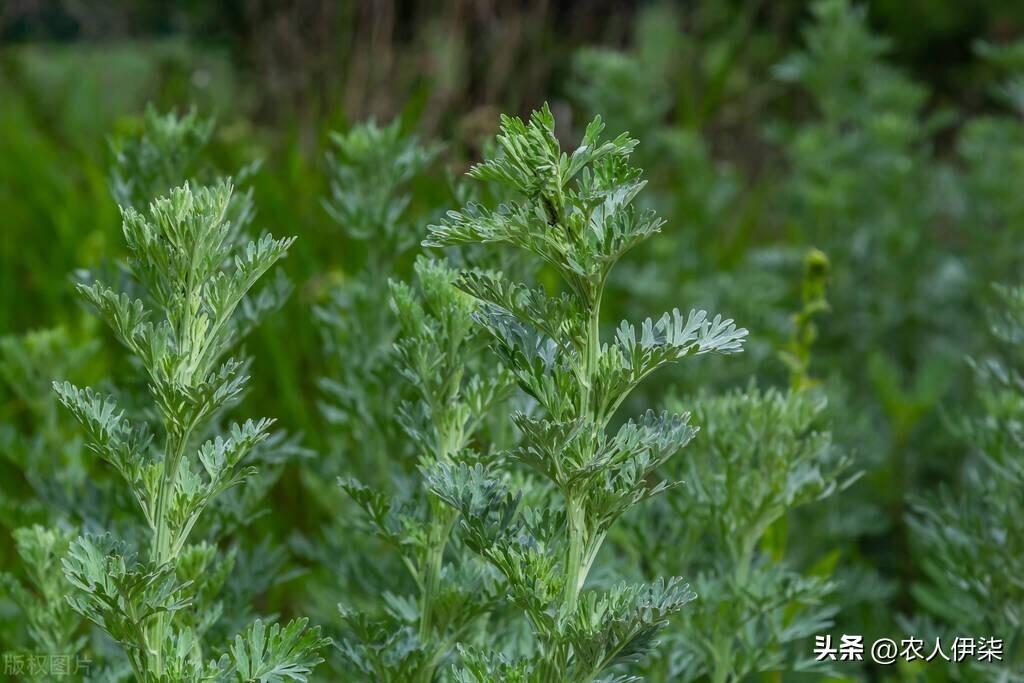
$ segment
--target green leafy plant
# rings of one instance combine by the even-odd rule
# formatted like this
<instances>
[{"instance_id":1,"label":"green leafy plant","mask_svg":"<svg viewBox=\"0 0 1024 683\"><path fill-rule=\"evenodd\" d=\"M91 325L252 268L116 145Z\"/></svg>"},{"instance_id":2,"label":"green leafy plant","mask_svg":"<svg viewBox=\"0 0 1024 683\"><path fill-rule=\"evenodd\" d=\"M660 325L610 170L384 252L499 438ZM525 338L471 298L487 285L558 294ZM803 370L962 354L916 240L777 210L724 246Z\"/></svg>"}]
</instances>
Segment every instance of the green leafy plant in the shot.
<instances>
[{"instance_id":1,"label":"green leafy plant","mask_svg":"<svg viewBox=\"0 0 1024 683\"><path fill-rule=\"evenodd\" d=\"M513 415L523 442L508 453L508 461L525 465L534 477L518 484L483 464L443 463L426 470L433 492L461 514L464 543L492 564L507 580L509 600L528 619L534 643L514 666L500 657L473 656L474 664L459 674L466 681L507 676L536 681L594 681L621 664L635 661L652 647L656 633L695 596L679 578L659 579L649 584L618 583L607 589L587 588L587 579L608 532L624 512L674 486L654 473L695 434L688 415L649 412L609 433L609 424L632 389L661 366L702 353L737 353L747 332L728 320L695 311L685 316L677 310L639 326L621 323L612 342L602 342L600 313L603 290L612 267L628 250L661 229L662 221L652 212L631 205L644 183L627 159L637 143L626 135L602 142L600 118L590 123L579 148L564 154L554 134L554 118L546 106L526 121L503 116L498 141L500 152L471 170L473 178L505 184L521 197L492 210L476 204L449 213L441 224L432 226L427 246L498 243L522 248L560 275L567 288L555 296L483 271L464 272L457 285L481 301L477 320L492 336L495 353L523 391L537 403L538 410Z\"/></svg>"},{"instance_id":2,"label":"green leafy plant","mask_svg":"<svg viewBox=\"0 0 1024 683\"><path fill-rule=\"evenodd\" d=\"M162 114L150 104L141 118L126 125L130 130L114 137L109 143L115 161L111 170L110 185L115 201L122 206L132 206L141 210L151 201L199 172L209 173L203 152L210 142L215 129L214 120L202 118L194 109L181 117L173 112Z\"/></svg>"},{"instance_id":3,"label":"green leafy plant","mask_svg":"<svg viewBox=\"0 0 1024 683\"><path fill-rule=\"evenodd\" d=\"M992 327L999 353L972 363L976 375L980 413L955 424L958 433L971 450L963 471L964 488L958 492L947 488L939 494L917 500L911 518L917 546L927 559L922 563L927 580L915 586L915 596L928 613L939 619L935 631L951 644L956 637L1001 641L998 656L987 661L974 657L970 662L977 680L1018 681L1024 660L1024 643L1021 638L1020 622L1024 619L1024 589L1016 579L1022 569L1024 530L1024 500L1020 497L1024 478L1024 463L1021 427L1024 414L1024 378L1022 371L1021 341L1024 337L1024 288L1002 286L995 288L1002 308L994 318Z\"/></svg>"},{"instance_id":4,"label":"green leafy plant","mask_svg":"<svg viewBox=\"0 0 1024 683\"><path fill-rule=\"evenodd\" d=\"M760 389L753 385L718 396L700 395L668 402L672 410L694 405L694 418L703 428L683 458L670 462L665 475L688 484L655 502L653 511L628 517L616 539L626 549L626 558L649 571L689 575L700 598L680 616L681 627L671 633L662 654L648 669L653 680L739 681L757 673L808 669L807 639L826 630L837 610L830 572L837 558L834 552L811 558L815 565L801 570L787 530L800 527L799 508L819 503L854 480L845 473L851 462L833 446L830 434L820 428L826 418L824 395L816 391Z\"/></svg>"},{"instance_id":5,"label":"green leafy plant","mask_svg":"<svg viewBox=\"0 0 1024 683\"><path fill-rule=\"evenodd\" d=\"M950 126L948 112L927 107L930 90L890 62L891 41L871 29L866 7L844 0L821 0L813 4L810 21L801 29L802 46L775 66L775 76L805 98L813 113L808 121L771 126L767 136L784 154L789 168L774 207L778 222L799 242L820 247L830 258L830 303L838 313L822 328L816 349L817 361L837 378L830 399L842 417L835 422L836 438L866 472L861 484L844 493L842 505L821 521L843 537L851 560L840 567L846 629L877 636L896 627L886 601L897 599L906 607L915 571L906 519L908 494L941 474L941 461L958 456L939 435L937 409L960 381L954 349L966 349L972 342L967 332L976 326L963 252L950 246L958 229L953 221L961 183L957 170L940 157L935 138ZM878 287L864 287L865 282L886 283Z\"/></svg>"},{"instance_id":6,"label":"green leafy plant","mask_svg":"<svg viewBox=\"0 0 1024 683\"><path fill-rule=\"evenodd\" d=\"M331 270L315 282L321 289L314 315L321 338L322 374L317 380L325 457L302 471L303 484L323 519L313 535L294 538L293 547L314 567L306 582L311 612L324 624L338 621L337 605L343 601L349 610L378 615L383 591L401 591L409 587L394 579L406 570L387 545L366 530L359 507L336 483L339 476L360 480L365 486L393 494L415 490L416 453L395 412L408 395L407 384L393 351L401 327L392 306L388 280L405 278L413 257L415 222L422 219L424 207L413 202L413 189L437 155L436 146L422 144L396 121L384 127L368 122L331 136L332 148L327 157L329 188L323 202L326 213L336 224L336 232L350 247L346 264L332 264ZM341 656L330 664L346 675L355 675ZM352 541L358 540L360 552L352 552Z\"/></svg>"},{"instance_id":7,"label":"green leafy plant","mask_svg":"<svg viewBox=\"0 0 1024 683\"><path fill-rule=\"evenodd\" d=\"M620 681L1020 681L1019 496L1020 292L1000 287L994 339L983 316L994 282L1019 282L1024 224L1024 46L1020 11L1005 3L798 2L723 3L636 2L580 22L562 12L351 13L353 2L330 7L318 25L372 21L351 47L352 77L337 89L317 62L299 79L323 95L313 109L264 107L281 83L225 56L207 59L220 13L159 26L160 39L96 49L107 21L82 26L93 39L40 44L35 36L82 13L15 12L0 59L0 207L6 239L0 245L0 678L35 681L223 680ZM287 252L298 295L278 267L259 278L230 315L230 340L207 328L173 329L177 296L154 291L144 258L171 240L125 252L117 204L158 225L150 207L189 187L197 226L219 210L229 174L235 187L222 210L228 229L198 296L193 320L211 315L253 238L258 198L260 230L302 236ZM867 647L877 637L935 639L1001 639L1002 659L872 665ZM733 316L751 330L739 353L705 354L700 362L667 362L698 351L707 317L643 318L681 303ZM65 283L75 264L90 264L74 281L117 291L114 324L170 341L124 349ZM213 398L186 438L171 414L205 405L199 374L215 383L230 357L260 380ZM296 13L247 14L237 46L286 37ZM864 661L814 662L817 635L864 635ZM131 113L143 96L169 104L214 94L224 126L194 111ZM529 122L508 119L494 142L495 106L517 111L550 92L560 99ZM178 351L216 337L221 356L188 369ZM446 260L420 259L427 224L432 233ZM170 482L163 525L150 522L163 482ZM91 671L59 675L56 657L87 662ZM159 527L172 545L162 565L153 559ZM354 122L366 107L402 123ZM476 32L497 49L480 70ZM138 325L119 316L138 302L149 315ZM163 40L202 25L204 40ZM600 137L584 126L598 111L607 127ZM393 84L414 85L405 104L392 97ZM299 615L322 625L338 647L326 643ZM315 48L317 30L284 47ZM305 429L302 439L272 430L281 423ZM420 60L419 47L443 43L446 49ZM447 140L444 153L411 131ZM467 181L448 175L478 160ZM178 475L166 476L184 440Z\"/></svg>"},{"instance_id":8,"label":"green leafy plant","mask_svg":"<svg viewBox=\"0 0 1024 683\"><path fill-rule=\"evenodd\" d=\"M1020 173L1024 160L1021 151L1024 140L1024 121L1020 120L1024 107L1024 41L1017 41L999 45L983 42L975 45L975 51L987 66L1000 74L997 82L991 89L993 98L1002 106L987 115L974 117L965 123L957 140L957 156L962 165L962 213L956 218L971 229L972 241L969 253L971 272L979 275L971 283L977 297L987 296L985 289L989 281L1001 281L1020 272L1022 256L1015 240L1024 224L1024 203L1009 181Z\"/></svg>"},{"instance_id":9,"label":"green leafy plant","mask_svg":"<svg viewBox=\"0 0 1024 683\"><path fill-rule=\"evenodd\" d=\"M0 574L0 585L17 605L26 620L25 628L36 653L61 653L75 660L86 644L81 632L81 620L74 612L66 599L67 587L60 564L73 538L73 533L59 528L35 525L16 529L13 534L17 551L28 578L27 585L17 580L11 575Z\"/></svg>"},{"instance_id":10,"label":"green leafy plant","mask_svg":"<svg viewBox=\"0 0 1024 683\"><path fill-rule=\"evenodd\" d=\"M63 326L0 338L0 379L17 399L24 412L24 419L15 415L0 428L0 441L6 476L13 480L20 477L30 495L5 498L0 520L9 529L40 522L48 523L59 519L75 522L101 515L98 497L90 489L90 484L98 483L76 428L65 416L50 386L54 375L64 377L83 374L94 361L99 346L94 339L76 345L71 331Z\"/></svg>"},{"instance_id":11,"label":"green leafy plant","mask_svg":"<svg viewBox=\"0 0 1024 683\"><path fill-rule=\"evenodd\" d=\"M332 134L333 152L328 155L330 193L323 201L327 212L355 247L364 248L364 260L351 275L338 274L317 314L328 361L327 372L319 383L324 396L320 407L330 426L333 475L339 474L337 466L344 459L348 471L377 485L387 481L396 471L390 466L401 459L395 449L407 449L406 441L391 411L400 398L401 378L392 361L392 347L398 327L389 306L389 291L380 283L403 274L402 261L416 244L414 222L420 214L410 207L412 197L408 185L423 173L438 153L436 146L426 146L402 131L399 120L382 128L371 122L354 127L348 134ZM377 457L386 452L393 454L391 459ZM372 471L383 465L385 471Z\"/></svg>"},{"instance_id":12,"label":"green leafy plant","mask_svg":"<svg viewBox=\"0 0 1024 683\"><path fill-rule=\"evenodd\" d=\"M939 158L931 139L949 123L942 111L932 114L924 108L930 92L884 59L891 49L890 41L871 30L865 8L843 0L821 0L813 5L813 19L803 31L804 47L774 67L780 81L793 84L810 100L815 117L800 126L773 126L769 135L781 144L793 171L779 194L779 218L805 242L819 247L830 257L831 303L844 314L833 318L817 351L826 363L834 360L828 355L841 349L841 365L858 392L872 389L868 374L855 372L873 354L881 353L915 373L934 359L949 363L948 343L971 326L962 260L944 245L938 226L947 225L953 210L950 198L957 196L959 181L953 170ZM885 288L866 288L858 285L869 279L887 283ZM944 317L930 314L937 306L946 310Z\"/></svg>"},{"instance_id":13,"label":"green leafy plant","mask_svg":"<svg viewBox=\"0 0 1024 683\"><path fill-rule=\"evenodd\" d=\"M145 419L134 419L117 405L113 397L63 381L53 384L59 399L84 426L89 447L122 477L145 522L138 537L117 539L111 533L82 535L72 542L62 566L76 592L68 600L73 609L102 628L120 644L137 680L284 680L283 673L302 681L325 641L314 631L299 636L305 624L296 621L281 633L274 627L264 643L264 628L258 620L220 661L208 661L202 639L223 608L213 599L225 580L231 559L218 558L216 545L194 541L193 532L219 496L257 474L245 457L269 438L272 419L246 420L217 433L216 425L241 396L248 382L247 363L228 354L240 335L255 323L262 311L259 297L251 294L252 287L286 252L293 239L276 239L267 235L238 248L239 226L229 220L233 189L226 183L194 190L187 184L150 204L145 214L126 206L123 211L125 237L131 256L130 271L147 299L133 298L97 282L79 284L78 289L143 368L153 403L150 409L162 434L158 441Z\"/></svg>"},{"instance_id":14,"label":"green leafy plant","mask_svg":"<svg viewBox=\"0 0 1024 683\"><path fill-rule=\"evenodd\" d=\"M831 574L838 557L836 548L821 556L827 540L812 546L811 567L801 568L807 549L797 547L809 521L799 517L803 506L814 507L857 479L846 474L852 461L835 447L827 430L826 398L808 372L816 328L811 318L827 308L825 293L828 258L815 249L805 255L801 308L793 317L793 334L780 356L790 370L790 390L760 389L754 384L716 396L704 391L691 398L674 397L667 405L678 412L693 404L696 423L706 426L685 455L667 463L663 476L688 483L651 503L653 510L628 516L613 539L625 552L625 560L650 572L692 576L700 599L680 617L681 628L670 633L666 645L645 671L655 680L741 681L755 674L814 669L801 649L807 639L827 628L837 611Z\"/></svg>"},{"instance_id":15,"label":"green leafy plant","mask_svg":"<svg viewBox=\"0 0 1024 683\"><path fill-rule=\"evenodd\" d=\"M758 64L775 58L771 42L758 32L751 8L704 5L683 8L673 3L653 3L638 10L632 44L628 49L583 48L575 55L569 88L586 116L599 112L612 132L627 130L644 142L634 151L633 161L643 168L649 183L637 202L654 209L674 227L661 238L640 246L637 257L618 266L607 283L605 305L617 317L643 316L652 307L672 308L679 300L694 301L704 308L729 310L759 334L748 341L743 358L669 369L640 390L655 398L683 378L711 388L733 386L774 361L778 339L787 333L787 268L804 250L763 243L761 234L766 197L772 196L774 175L753 179L735 159L722 153L714 131L738 113L756 104L779 85L748 72L762 69Z\"/></svg>"},{"instance_id":16,"label":"green leafy plant","mask_svg":"<svg viewBox=\"0 0 1024 683\"><path fill-rule=\"evenodd\" d=\"M5 453L28 483L33 496L10 508L13 527L28 522L41 522L51 527L32 526L13 531L24 572L15 571L6 578L28 623L34 623L41 612L64 612L64 596L70 589L59 562L41 562L40 546L52 547L74 529L118 528L118 534L134 534L136 520L124 513L134 505L130 493L115 482L117 475L103 469L83 443L78 427L60 406L59 395L51 390L52 378L95 376L102 359L93 327L87 323L74 333L63 327L3 338L2 374L31 417L24 433L4 425ZM151 106L140 119L129 121L111 143L113 153L110 186L116 200L143 209L150 199L190 178L219 179L205 152L214 130L213 121L201 118L193 111L185 115L160 114ZM262 500L281 472L284 461L303 452L282 432L272 432L251 459L263 465L244 490L234 488L219 498L203 529L225 539L257 517ZM219 581L229 583L218 624L207 626L218 632L233 631L252 619L252 597L283 577L286 558L280 548L263 539L257 546L264 560L258 574L232 561L239 555L238 539L232 539ZM102 390L116 394L117 401L133 412L146 401L136 365L115 375L127 384L119 387L106 380ZM31 652L72 657L84 646L85 638L62 650L50 649L57 636L36 625L12 637L11 643L33 643ZM232 193L226 215L230 217L233 239L241 240L254 215L252 192ZM246 304L250 321L279 306L291 290L286 278L278 278L274 287L264 289ZM75 613L64 613L64 621L46 621L63 632L80 631L81 621ZM102 277L119 280L134 293L138 283L122 275L114 265L101 269ZM109 660L112 670L100 669L99 664L112 657L91 647L92 664L103 671L118 671L121 663ZM256 164L240 173L247 177ZM23 573L27 583L14 578ZM239 338L248 330L240 326Z\"/></svg>"},{"instance_id":17,"label":"green leafy plant","mask_svg":"<svg viewBox=\"0 0 1024 683\"><path fill-rule=\"evenodd\" d=\"M793 315L792 322L793 329L789 341L780 353L781 358L789 370L791 387L798 390L812 387L817 383L810 375L811 348L817 338L818 330L814 321L815 317L829 310L826 293L829 271L829 259L821 250L811 249L805 254L803 264L804 270L801 286L801 308Z\"/></svg>"},{"instance_id":18,"label":"green leafy plant","mask_svg":"<svg viewBox=\"0 0 1024 683\"><path fill-rule=\"evenodd\" d=\"M340 483L362 510L372 532L398 553L414 584L413 596L386 594L387 609L384 619L372 619L343 605L342 613L351 637L341 645L346 656L369 681L432 681L459 641L470 636L468 632L496 603L495 580L473 555L459 551L461 545L452 535L459 513L422 486L401 497L388 496L349 478ZM457 273L440 262L422 258L415 263L416 285L391 282L393 306L401 328L395 350L401 373L414 390L415 399L401 405L399 415L420 467L429 471L458 464L473 464L486 457L474 448L493 406L505 396L510 383L503 372L488 371L480 356L480 335L471 318L476 303L452 285Z\"/></svg>"}]
</instances>

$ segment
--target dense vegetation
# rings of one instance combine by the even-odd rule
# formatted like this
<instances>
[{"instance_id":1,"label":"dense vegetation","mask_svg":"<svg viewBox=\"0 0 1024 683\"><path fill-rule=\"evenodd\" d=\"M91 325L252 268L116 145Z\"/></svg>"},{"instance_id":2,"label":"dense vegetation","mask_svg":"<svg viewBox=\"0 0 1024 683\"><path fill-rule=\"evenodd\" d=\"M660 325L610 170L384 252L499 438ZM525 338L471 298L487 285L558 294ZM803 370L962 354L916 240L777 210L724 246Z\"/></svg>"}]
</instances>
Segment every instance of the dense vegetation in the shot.
<instances>
[{"instance_id":1,"label":"dense vegetation","mask_svg":"<svg viewBox=\"0 0 1024 683\"><path fill-rule=\"evenodd\" d=\"M542 87L524 75L519 93L471 94L479 74L452 66L382 120L348 121L367 109L350 104L322 119L244 103L239 42L228 59L198 46L136 46L104 63L161 84L160 89L126 79L91 108L97 63L27 45L0 54L0 213L5 223L0 262L0 663L10 680L551 682L852 680L1024 681L1024 439L1022 240L1024 229L1024 42L976 40L958 67L972 82L968 93L906 67L918 46L890 41L848 0L819 0L806 12L755 12L725 1L685 11L660 3L609 20L634 32L620 47L601 46L588 25L551 50L554 76ZM876 638L919 639L922 653L882 667L868 653ZM862 659L816 657L822 636L863 635ZM1001 640L1001 658L979 657L991 638ZM924 661L940 639L947 656Z\"/></svg>"}]
</instances>

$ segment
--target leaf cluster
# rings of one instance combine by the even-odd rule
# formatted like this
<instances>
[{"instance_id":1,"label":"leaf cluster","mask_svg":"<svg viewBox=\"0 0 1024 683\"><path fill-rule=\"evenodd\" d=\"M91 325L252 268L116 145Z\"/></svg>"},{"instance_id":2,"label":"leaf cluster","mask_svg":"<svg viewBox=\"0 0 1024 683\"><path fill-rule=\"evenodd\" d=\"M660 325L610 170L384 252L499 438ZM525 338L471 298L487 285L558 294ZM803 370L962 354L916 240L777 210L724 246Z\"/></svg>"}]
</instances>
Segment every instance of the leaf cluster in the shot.
<instances>
[{"instance_id":1,"label":"leaf cluster","mask_svg":"<svg viewBox=\"0 0 1024 683\"><path fill-rule=\"evenodd\" d=\"M688 415L650 412L610 434L605 430L623 400L643 379L663 365L697 354L738 352L746 333L727 320L696 311L684 316L677 310L637 327L623 322L611 343L600 341L600 310L603 291L612 267L626 252L660 230L662 221L650 210L636 208L633 201L645 183L627 161L637 142L624 134L604 142L600 118L589 124L579 147L570 154L561 152L551 111L545 106L527 121L503 116L497 153L469 171L472 178L506 185L517 197L492 210L476 204L449 213L424 242L427 246L448 247L471 243L501 243L522 249L560 275L566 291L554 296L496 273L466 272L457 285L482 303L475 319L490 335L496 356L539 410L515 413L512 418L521 435L521 444L507 453L506 462L526 464L538 482L514 491L498 467L460 463L434 469L427 477L432 491L461 515L465 543L492 564L508 583L509 599L529 621L536 643L535 651L515 666L503 659L477 660L460 676L480 676L480 671L513 671L523 680L593 681L619 665L634 661L651 647L656 632L693 597L676 578L647 585L620 585L608 591L582 590L606 534L619 517L641 501L667 491L671 482L657 482L653 473L690 440L694 432ZM549 489L540 507L522 504L526 493L536 486Z\"/></svg>"},{"instance_id":2,"label":"leaf cluster","mask_svg":"<svg viewBox=\"0 0 1024 683\"><path fill-rule=\"evenodd\" d=\"M273 298L250 294L257 281L285 254L292 241L265 236L240 245L238 229L230 220L232 187L226 181L210 188L184 185L153 201L145 212L123 207L124 233L131 256L127 266L145 298L119 293L96 279L77 288L143 368L156 421L135 420L110 396L66 382L54 382L56 396L84 427L87 447L116 470L137 504L148 536L143 548L109 534L86 534L73 541L63 562L64 574L75 589L67 604L118 641L138 680L242 680L301 680L325 641L296 621L283 630L276 624L265 638L259 621L220 664L204 664L204 635L221 617L223 605L215 598L229 576L234 556L219 557L217 546L191 541L198 522L217 498L258 473L246 459L270 436L271 419L232 423L224 434L212 433L225 412L239 401L249 381L246 363L229 355L236 342L271 306Z\"/></svg>"}]
</instances>

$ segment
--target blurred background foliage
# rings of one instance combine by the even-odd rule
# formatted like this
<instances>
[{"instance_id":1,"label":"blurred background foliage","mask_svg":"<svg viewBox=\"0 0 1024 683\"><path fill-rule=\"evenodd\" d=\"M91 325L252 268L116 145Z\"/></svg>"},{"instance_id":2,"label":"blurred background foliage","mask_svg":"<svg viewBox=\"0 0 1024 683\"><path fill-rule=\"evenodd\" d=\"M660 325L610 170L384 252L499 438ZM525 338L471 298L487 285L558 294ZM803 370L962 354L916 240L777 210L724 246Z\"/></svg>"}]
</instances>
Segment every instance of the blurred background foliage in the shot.
<instances>
[{"instance_id":1,"label":"blurred background foliage","mask_svg":"<svg viewBox=\"0 0 1024 683\"><path fill-rule=\"evenodd\" d=\"M11 512L23 495L28 448L73 463L78 447L44 390L33 395L32 368L87 378L121 375L112 341L74 301L71 272L121 255L119 215L110 191L114 148L142 130L144 107L212 116L217 123L201 163L227 175L259 163L244 183L253 191L259 230L299 237L284 267L297 288L286 305L247 341L257 378L246 411L275 416L313 452L315 465L289 468L272 493L276 514L264 521L316 575L299 601L314 602L333 586L314 568L333 550L321 529L345 507L322 483L342 472L387 479L396 466L378 462L400 434L395 424L380 427L372 452L358 426L338 414L360 414L370 400L345 389L394 386L377 354L389 352L397 323L387 318L388 278L409 279L426 223L468 196L458 177L489 143L500 112L523 114L549 100L566 141L595 113L641 140L635 159L651 183L644 199L669 220L665 233L616 271L606 324L690 305L727 313L752 331L744 358L674 370L644 388L637 408L668 391L685 407L698 396L721 395L703 411L770 414L774 393L752 408L728 392L750 386L815 386L829 401L788 418L795 442L816 420L827 420L832 442L859 480L789 516L782 546L776 523L763 546L767 556L787 556L809 576L834 574L838 624L848 632L890 636L929 611L914 595L934 570L915 555L913 504L941 489L956 491L973 455L956 426L979 409L968 358L994 353L986 312L998 303L990 284L1019 282L1024 232L1024 46L1024 4L1010 0L876 0L866 3L738 0L667 2L445 0L437 2L162 2L0 1L0 295L2 457L0 463L6 520L36 521L31 507ZM808 251L823 254L824 294L808 328ZM266 597L266 610L299 611L293 592ZM338 571L347 590L368 592L356 567ZM714 561L683 567L705 582L713 586ZM645 552L628 533L614 544L623 557ZM719 447L744 454L755 446L736 434ZM0 567L13 562L7 523L0 544ZM672 565L671 546L648 561ZM365 424L388 419L377 404ZM915 680L913 668L884 675ZM400 216L379 212L402 201ZM41 420L48 428L25 447ZM354 128L370 118L381 126Z\"/></svg>"}]
</instances>

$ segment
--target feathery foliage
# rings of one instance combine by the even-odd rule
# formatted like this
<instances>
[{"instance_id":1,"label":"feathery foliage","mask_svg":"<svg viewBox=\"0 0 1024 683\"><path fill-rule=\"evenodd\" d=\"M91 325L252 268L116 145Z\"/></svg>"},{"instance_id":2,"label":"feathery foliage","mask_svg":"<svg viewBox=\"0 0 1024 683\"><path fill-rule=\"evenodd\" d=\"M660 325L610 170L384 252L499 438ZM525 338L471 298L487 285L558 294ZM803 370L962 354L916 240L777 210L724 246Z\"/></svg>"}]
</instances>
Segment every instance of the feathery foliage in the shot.
<instances>
[{"instance_id":1,"label":"feathery foliage","mask_svg":"<svg viewBox=\"0 0 1024 683\"><path fill-rule=\"evenodd\" d=\"M1024 462L1021 426L1024 415L1024 378L1021 374L1021 343L1024 338L1024 288L999 286L996 290L1003 309L994 317L992 331L1000 347L998 355L971 363L978 383L981 415L963 420L956 428L973 453L965 467L966 489L959 495L947 490L926 500L917 500L911 522L917 534L917 544L926 557L924 564L927 581L917 586L914 594L924 608L941 622L939 630L951 640L969 631L971 637L998 637L1004 641L1001 660L975 663L977 680L1018 681L1024 660L1020 626L1024 617L1024 586L1011 577L1019 576L1024 555L1024 501L1020 495L1024 484Z\"/></svg>"},{"instance_id":2,"label":"feathery foliage","mask_svg":"<svg viewBox=\"0 0 1024 683\"><path fill-rule=\"evenodd\" d=\"M53 23L70 26L85 14L16 8L0 32L15 39L0 59L0 206L6 239L0 246L0 496L0 679L105 681L158 680L690 681L866 680L1019 681L1021 669L1017 444L1020 292L988 283L1020 281L1024 144L1024 15L1010 3L879 3L781 0L775 3L642 3L579 21L562 11L436 12L422 25L405 12L327 4L313 31L290 9L221 26L226 14L184 11L150 38L95 50L109 24L121 30L145 15L112 9L51 45L34 38ZM373 27L330 58L261 82L252 46L286 58L317 51L318 36L341 18ZM283 249L254 230L258 202L260 230L302 236L288 251L297 295L279 267L266 270L225 317L254 263ZM954 639L1003 641L1001 659L923 657ZM818 662L817 636L846 639L864 636L863 661ZM194 111L134 115L146 101L182 102L217 103L221 125ZM737 356L728 323L672 309L680 303L733 316L752 331ZM893 637L903 650L895 667L872 663L871 642ZM499 120L493 108L519 113L548 94L558 98L528 121ZM222 28L255 32L212 55ZM426 225L445 258L420 258ZM66 284L80 263L86 304ZM202 25L202 41L163 40ZM363 109L397 121L356 123ZM266 105L285 87L287 113ZM291 96L313 86L315 109ZM128 263L117 206L126 208ZM999 307L991 340L984 312ZM172 276L194 268L202 284ZM484 157L465 180L451 177ZM301 424L301 438L274 429ZM165 478L183 442L177 475Z\"/></svg>"},{"instance_id":3,"label":"feathery foliage","mask_svg":"<svg viewBox=\"0 0 1024 683\"><path fill-rule=\"evenodd\" d=\"M349 477L339 483L363 511L370 530L398 554L414 583L413 595L384 594L388 608L383 619L376 620L342 605L342 615L350 635L342 644L342 652L368 681L433 681L459 640L497 601L494 579L474 556L457 552L458 545L452 534L459 514L423 486L401 497L375 491ZM471 298L454 287L455 272L442 263L421 257L415 265L416 285L391 282L392 304L401 328L395 347L396 362L416 397L399 407L399 418L414 448L419 466L429 478L431 472L459 464L467 466L486 458L475 442L494 405L503 399L510 383L503 372L488 372L480 357L480 334L471 318L475 305Z\"/></svg>"},{"instance_id":4,"label":"feathery foliage","mask_svg":"<svg viewBox=\"0 0 1024 683\"><path fill-rule=\"evenodd\" d=\"M390 410L399 400L402 383L398 369L392 363L391 349L398 327L389 306L388 277L399 276L403 257L415 244L416 230L412 223L420 215L413 211L408 185L425 171L437 154L436 147L422 145L416 138L403 133L397 120L383 128L371 122L354 128L347 135L332 134L334 152L328 156L330 194L324 201L326 211L350 239L365 245L365 263L352 275L340 275L340 281L332 284L327 299L316 311L329 361L328 373L319 381L323 396L321 410L330 424L335 455L349 460L347 470L378 485L392 476L393 470L372 471L384 462L378 454L404 448L405 439Z\"/></svg>"},{"instance_id":5,"label":"feathery foliage","mask_svg":"<svg viewBox=\"0 0 1024 683\"><path fill-rule=\"evenodd\" d=\"M259 297L251 294L252 287L287 251L293 239L265 236L238 247L239 229L229 219L233 187L223 182L212 188L183 186L152 202L145 213L124 206L124 234L131 256L128 268L146 299L116 292L98 280L78 285L78 291L110 327L116 338L141 364L153 402L154 427L122 410L114 397L66 382L53 383L60 402L81 422L89 449L118 473L137 505L144 528L139 539L118 539L110 534L83 534L73 541L63 562L64 572L75 591L68 599L71 608L103 629L121 646L137 680L284 680L283 674L300 681L325 642L314 633L299 637L303 624L288 625L280 643L276 626L264 644L260 622L219 661L210 658L202 639L221 614L222 605L215 600L232 560L217 557L216 546L196 541L194 529L219 496L257 474L246 457L270 436L271 419L233 423L221 434L214 427L238 400L249 381L246 362L228 355L240 336L255 323L260 312Z\"/></svg>"},{"instance_id":6,"label":"feathery foliage","mask_svg":"<svg viewBox=\"0 0 1024 683\"><path fill-rule=\"evenodd\" d=\"M526 466L535 482L520 489L493 467L462 463L444 464L427 473L432 491L460 514L464 541L504 575L511 603L528 619L536 644L517 666L523 681L592 681L642 657L652 646L656 632L694 596L679 578L660 579L650 584L618 584L607 590L585 588L587 579L606 536L620 516L644 500L666 492L675 482L652 480L655 471L694 437L688 414L648 413L609 434L608 427L621 403L642 380L665 364L705 353L739 352L746 332L728 320L697 311L684 315L677 310L637 326L623 321L610 342L601 342L601 300L609 273L624 253L661 229L662 222L652 211L636 208L632 202L645 184L627 159L637 143L624 134L606 142L601 139L603 124L597 118L588 126L580 147L564 154L554 134L554 118L546 105L527 121L503 116L497 154L470 170L473 178L504 184L520 196L492 210L476 204L448 213L444 221L432 227L427 246L444 247L472 243L501 243L521 248L559 274L567 289L554 296L495 274L470 270L458 280L458 286L481 302L476 320L491 336L495 353L521 389L537 403L537 410L513 415L523 442L508 453L508 461ZM510 665L493 657L486 666L493 678ZM540 486L535 506L523 504L525 491Z\"/></svg>"}]
</instances>

